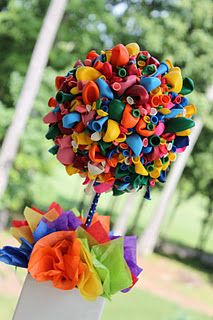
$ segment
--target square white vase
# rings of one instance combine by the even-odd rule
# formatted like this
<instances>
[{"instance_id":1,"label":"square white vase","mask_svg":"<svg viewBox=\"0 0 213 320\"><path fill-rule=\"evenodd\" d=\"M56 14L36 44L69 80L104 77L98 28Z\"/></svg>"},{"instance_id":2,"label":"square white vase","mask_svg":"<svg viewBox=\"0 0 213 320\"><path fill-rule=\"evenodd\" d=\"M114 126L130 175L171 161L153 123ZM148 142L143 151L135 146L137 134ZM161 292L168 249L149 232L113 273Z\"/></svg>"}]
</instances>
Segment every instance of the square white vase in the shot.
<instances>
[{"instance_id":1,"label":"square white vase","mask_svg":"<svg viewBox=\"0 0 213 320\"><path fill-rule=\"evenodd\" d=\"M83 320L100 320L104 306L104 298L99 297L93 302L87 301L82 297L77 289L65 291L54 288L50 282L38 282L35 280L28 274L26 278L13 318L13 320Z\"/></svg>"}]
</instances>

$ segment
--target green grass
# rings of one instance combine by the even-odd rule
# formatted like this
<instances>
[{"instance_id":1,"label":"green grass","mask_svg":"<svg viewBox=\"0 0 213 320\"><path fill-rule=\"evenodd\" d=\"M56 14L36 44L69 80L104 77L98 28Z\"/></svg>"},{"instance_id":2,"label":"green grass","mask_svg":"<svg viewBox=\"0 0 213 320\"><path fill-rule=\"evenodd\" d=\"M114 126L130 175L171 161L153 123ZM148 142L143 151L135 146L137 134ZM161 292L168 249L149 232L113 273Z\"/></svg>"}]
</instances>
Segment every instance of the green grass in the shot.
<instances>
[{"instance_id":1,"label":"green grass","mask_svg":"<svg viewBox=\"0 0 213 320\"><path fill-rule=\"evenodd\" d=\"M205 316L187 309L182 308L179 306L173 303L149 293L138 289L133 289L130 293L126 294L121 293L114 296L111 302L106 302L103 315L101 320L116 320L120 319L125 320L209 320L213 319L212 317ZM16 297L6 297L0 295L0 320L11 320L15 307L17 301Z\"/></svg>"},{"instance_id":2,"label":"green grass","mask_svg":"<svg viewBox=\"0 0 213 320\"><path fill-rule=\"evenodd\" d=\"M112 302L106 302L105 308L102 320L115 320L119 319L126 320L208 320L213 319L212 317L205 316L187 309L182 308L179 306L173 303L149 293L138 289L136 289L131 292L127 294L118 294L113 298Z\"/></svg>"}]
</instances>

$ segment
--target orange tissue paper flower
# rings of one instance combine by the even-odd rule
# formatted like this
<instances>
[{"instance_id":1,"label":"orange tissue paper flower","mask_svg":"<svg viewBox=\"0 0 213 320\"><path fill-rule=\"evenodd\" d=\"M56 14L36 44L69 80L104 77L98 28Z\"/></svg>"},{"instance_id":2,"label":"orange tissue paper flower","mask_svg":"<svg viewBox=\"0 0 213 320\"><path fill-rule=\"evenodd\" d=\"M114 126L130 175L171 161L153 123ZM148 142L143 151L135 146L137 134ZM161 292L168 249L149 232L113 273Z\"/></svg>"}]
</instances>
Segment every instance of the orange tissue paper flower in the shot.
<instances>
[{"instance_id":1,"label":"orange tissue paper flower","mask_svg":"<svg viewBox=\"0 0 213 320\"><path fill-rule=\"evenodd\" d=\"M32 277L38 281L52 281L54 287L65 290L70 290L77 286L80 278L83 274L87 268L87 265L81 261L81 244L80 240L76 238L76 233L73 231L61 231L52 233L46 236L41 239L36 243L32 252L28 266L28 270Z\"/></svg>"}]
</instances>

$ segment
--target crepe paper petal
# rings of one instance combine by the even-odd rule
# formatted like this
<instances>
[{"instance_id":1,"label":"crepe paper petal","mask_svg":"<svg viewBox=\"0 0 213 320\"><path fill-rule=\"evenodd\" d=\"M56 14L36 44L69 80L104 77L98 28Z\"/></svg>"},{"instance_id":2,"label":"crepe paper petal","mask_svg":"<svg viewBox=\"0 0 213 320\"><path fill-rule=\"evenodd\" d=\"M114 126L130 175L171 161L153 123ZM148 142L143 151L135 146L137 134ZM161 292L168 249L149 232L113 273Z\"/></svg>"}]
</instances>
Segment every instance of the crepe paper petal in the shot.
<instances>
[{"instance_id":1,"label":"crepe paper petal","mask_svg":"<svg viewBox=\"0 0 213 320\"><path fill-rule=\"evenodd\" d=\"M42 219L43 215L32 209L28 207L27 206L24 210L24 215L32 232L36 229L37 226L41 219Z\"/></svg>"},{"instance_id":2,"label":"crepe paper petal","mask_svg":"<svg viewBox=\"0 0 213 320\"><path fill-rule=\"evenodd\" d=\"M110 232L110 216L102 216L100 215L96 212L93 217L93 219L90 225L91 226L97 222L99 222L107 234L111 233ZM85 223L86 219L85 221L82 223Z\"/></svg>"},{"instance_id":3,"label":"crepe paper petal","mask_svg":"<svg viewBox=\"0 0 213 320\"><path fill-rule=\"evenodd\" d=\"M69 229L75 230L80 226L82 225L82 221L71 211L65 211L67 212L63 212L56 220L47 223L48 227L51 228L55 229L55 231L60 231L71 230Z\"/></svg>"},{"instance_id":4,"label":"crepe paper petal","mask_svg":"<svg viewBox=\"0 0 213 320\"><path fill-rule=\"evenodd\" d=\"M37 208L33 206L32 205L31 209L41 214L42 215L46 214L45 213L44 211L40 210ZM54 203L54 202L53 201L53 203ZM52 204L51 203L51 205L52 205Z\"/></svg>"},{"instance_id":5,"label":"crepe paper petal","mask_svg":"<svg viewBox=\"0 0 213 320\"><path fill-rule=\"evenodd\" d=\"M3 247L3 249L0 249L0 261L5 263L11 265L24 268L27 268L30 254L31 254L32 248L32 247L26 240L22 239L21 240L22 244L21 245L19 248L8 246Z\"/></svg>"},{"instance_id":6,"label":"crepe paper petal","mask_svg":"<svg viewBox=\"0 0 213 320\"><path fill-rule=\"evenodd\" d=\"M93 265L92 255L86 247L85 242L85 238L84 240L80 240L82 245L81 246L81 261L85 262L86 267L85 271L83 273L80 278L78 283L77 286L82 296L86 299L91 301L95 300L98 296L102 295L103 291L103 287L100 278Z\"/></svg>"},{"instance_id":7,"label":"crepe paper petal","mask_svg":"<svg viewBox=\"0 0 213 320\"><path fill-rule=\"evenodd\" d=\"M131 274L127 265L124 259L124 242L123 238L119 238L100 245L93 246L91 250L92 253L100 263L104 265L109 271L110 277L110 295L129 287L132 285L132 279ZM96 269L100 277L102 276L98 269ZM104 279L101 281L104 282Z\"/></svg>"},{"instance_id":8,"label":"crepe paper petal","mask_svg":"<svg viewBox=\"0 0 213 320\"><path fill-rule=\"evenodd\" d=\"M108 268L104 265L97 259L96 260L96 256L92 253L93 259L93 264L98 274L100 279L101 279L103 291L102 296L110 300L111 300L110 280L110 272Z\"/></svg>"},{"instance_id":9,"label":"crepe paper petal","mask_svg":"<svg viewBox=\"0 0 213 320\"><path fill-rule=\"evenodd\" d=\"M17 248L12 247L8 246L6 246L2 248L4 249L0 249L0 261L5 263L11 265L24 268L27 268L28 263L28 259L24 253Z\"/></svg>"},{"instance_id":10,"label":"crepe paper petal","mask_svg":"<svg viewBox=\"0 0 213 320\"><path fill-rule=\"evenodd\" d=\"M137 277L142 272L142 268L141 268L137 265L136 258L137 257L136 252L136 236L125 236L124 239L124 256L127 263L132 273Z\"/></svg>"},{"instance_id":11,"label":"crepe paper petal","mask_svg":"<svg viewBox=\"0 0 213 320\"><path fill-rule=\"evenodd\" d=\"M32 233L32 232L29 226L22 226L18 228L14 227L12 227L10 228L10 232L16 240L17 239L20 243L21 242L21 238L25 238L29 243L34 243L34 239Z\"/></svg>"},{"instance_id":12,"label":"crepe paper petal","mask_svg":"<svg viewBox=\"0 0 213 320\"><path fill-rule=\"evenodd\" d=\"M54 287L65 290L69 290L75 287L86 268L85 264L82 262L80 257L81 253L81 243L76 237L76 233L73 231L60 231L48 235L38 241L35 245L32 252L29 262L28 266L28 270L33 278L39 281L47 281L51 280Z\"/></svg>"},{"instance_id":13,"label":"crepe paper petal","mask_svg":"<svg viewBox=\"0 0 213 320\"><path fill-rule=\"evenodd\" d=\"M58 211L58 208L52 207L54 208L49 208L47 212L43 215L43 219L44 218L48 221L53 221L58 218L59 214L60 216L60 211Z\"/></svg>"},{"instance_id":14,"label":"crepe paper petal","mask_svg":"<svg viewBox=\"0 0 213 320\"><path fill-rule=\"evenodd\" d=\"M128 293L135 284L137 283L138 279L138 278L133 275L135 274L132 274L132 286L128 288L122 290L122 293Z\"/></svg>"},{"instance_id":15,"label":"crepe paper petal","mask_svg":"<svg viewBox=\"0 0 213 320\"><path fill-rule=\"evenodd\" d=\"M56 212L60 215L62 212L62 208L58 203L54 202L53 201L49 207L48 206L48 211L51 211L51 209L55 209Z\"/></svg>"},{"instance_id":16,"label":"crepe paper petal","mask_svg":"<svg viewBox=\"0 0 213 320\"><path fill-rule=\"evenodd\" d=\"M11 225L11 227L18 228L25 226L28 226L28 224L26 220L12 220Z\"/></svg>"},{"instance_id":17,"label":"crepe paper petal","mask_svg":"<svg viewBox=\"0 0 213 320\"><path fill-rule=\"evenodd\" d=\"M102 225L99 221L98 221L94 223L87 228L87 232L94 238L99 242L97 243L104 243L110 240L108 234L105 230Z\"/></svg>"},{"instance_id":18,"label":"crepe paper petal","mask_svg":"<svg viewBox=\"0 0 213 320\"><path fill-rule=\"evenodd\" d=\"M47 235L56 231L56 229L54 228L50 228L46 222L42 220L41 220L38 225L36 229L33 233L34 241L36 242Z\"/></svg>"}]
</instances>

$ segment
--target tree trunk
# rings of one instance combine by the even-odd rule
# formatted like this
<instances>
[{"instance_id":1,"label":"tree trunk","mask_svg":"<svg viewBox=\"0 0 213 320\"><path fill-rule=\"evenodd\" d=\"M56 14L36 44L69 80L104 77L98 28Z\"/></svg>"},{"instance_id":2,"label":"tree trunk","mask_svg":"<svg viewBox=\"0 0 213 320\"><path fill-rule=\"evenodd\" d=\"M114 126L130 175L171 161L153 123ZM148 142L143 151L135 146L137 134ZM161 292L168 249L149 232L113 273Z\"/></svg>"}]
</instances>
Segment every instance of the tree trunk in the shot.
<instances>
[{"instance_id":1,"label":"tree trunk","mask_svg":"<svg viewBox=\"0 0 213 320\"><path fill-rule=\"evenodd\" d=\"M160 198L158 201L157 207L155 208L149 224L139 239L138 242L139 251L141 255L147 255L153 252L157 242L159 235L161 226L163 221L166 214L168 203L171 202L172 196L173 196L177 185L180 179L187 161L200 134L203 125L201 120L197 118L195 121L195 127L192 131L190 138L190 144L184 153L180 154L172 167L168 177L167 181L163 190Z\"/></svg>"},{"instance_id":2,"label":"tree trunk","mask_svg":"<svg viewBox=\"0 0 213 320\"><path fill-rule=\"evenodd\" d=\"M132 214L133 212L134 214L134 204L136 200L137 195L136 191L135 193L130 193L127 197L127 199L122 210L122 212L120 212L118 218L115 223L113 230L115 234L121 235L125 235L126 231L127 231L129 219Z\"/></svg>"},{"instance_id":3,"label":"tree trunk","mask_svg":"<svg viewBox=\"0 0 213 320\"><path fill-rule=\"evenodd\" d=\"M9 173L15 158L18 151L19 143L32 109L42 78L43 72L47 63L49 54L59 27L62 18L64 13L67 2L67 0L52 0L49 6L41 29L34 48L23 86L14 111L14 115L11 123L6 133L0 152L0 198L2 197L7 187L9 177Z\"/></svg>"}]
</instances>

